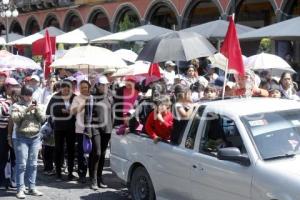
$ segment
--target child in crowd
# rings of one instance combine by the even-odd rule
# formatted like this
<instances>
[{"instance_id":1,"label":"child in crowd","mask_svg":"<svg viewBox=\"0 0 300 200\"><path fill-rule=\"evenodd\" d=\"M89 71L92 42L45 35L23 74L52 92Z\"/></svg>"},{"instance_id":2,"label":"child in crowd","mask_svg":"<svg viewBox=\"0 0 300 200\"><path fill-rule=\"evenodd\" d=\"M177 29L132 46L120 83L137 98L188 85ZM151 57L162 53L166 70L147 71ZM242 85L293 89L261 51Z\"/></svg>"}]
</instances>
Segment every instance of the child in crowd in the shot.
<instances>
[{"instance_id":1,"label":"child in crowd","mask_svg":"<svg viewBox=\"0 0 300 200\"><path fill-rule=\"evenodd\" d=\"M155 143L156 143L160 140L168 141L170 138L172 130L173 124L173 117L171 112L170 109L171 102L169 97L167 96L162 96L158 102L157 100L157 104L154 110L155 111L152 111L148 117L146 122L145 127L147 133L153 141Z\"/></svg>"},{"instance_id":2,"label":"child in crowd","mask_svg":"<svg viewBox=\"0 0 300 200\"><path fill-rule=\"evenodd\" d=\"M213 100L217 98L218 96L216 88L212 86L207 86L204 91L204 95L203 99L206 100Z\"/></svg>"}]
</instances>

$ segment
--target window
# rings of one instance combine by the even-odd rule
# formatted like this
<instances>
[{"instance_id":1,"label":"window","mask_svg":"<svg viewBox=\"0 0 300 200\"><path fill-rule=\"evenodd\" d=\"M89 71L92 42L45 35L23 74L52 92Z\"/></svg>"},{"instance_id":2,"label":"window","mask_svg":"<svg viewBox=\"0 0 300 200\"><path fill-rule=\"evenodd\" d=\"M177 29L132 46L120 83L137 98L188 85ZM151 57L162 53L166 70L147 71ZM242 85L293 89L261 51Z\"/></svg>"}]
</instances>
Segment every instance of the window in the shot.
<instances>
[{"instance_id":1,"label":"window","mask_svg":"<svg viewBox=\"0 0 300 200\"><path fill-rule=\"evenodd\" d=\"M197 131L205 108L205 106L200 106L196 114L195 115L193 120L189 131L186 139L185 146L188 149L192 149L194 148L194 144L196 137L198 131Z\"/></svg>"},{"instance_id":2,"label":"window","mask_svg":"<svg viewBox=\"0 0 300 200\"><path fill-rule=\"evenodd\" d=\"M231 119L227 117L218 115L214 113L208 113L207 115L205 128L203 137L201 139L200 148L200 152L208 154L214 156L216 156L218 151L220 148L231 147L235 147L239 148L242 153L245 153L245 150L243 142L234 121Z\"/></svg>"}]
</instances>

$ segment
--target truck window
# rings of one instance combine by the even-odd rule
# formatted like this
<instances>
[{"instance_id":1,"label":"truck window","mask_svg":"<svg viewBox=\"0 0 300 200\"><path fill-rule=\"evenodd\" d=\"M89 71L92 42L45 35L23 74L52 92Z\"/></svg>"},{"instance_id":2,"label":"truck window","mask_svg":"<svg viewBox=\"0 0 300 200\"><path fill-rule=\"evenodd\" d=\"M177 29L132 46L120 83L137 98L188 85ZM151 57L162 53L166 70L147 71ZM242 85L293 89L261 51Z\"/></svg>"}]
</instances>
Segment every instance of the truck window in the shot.
<instances>
[{"instance_id":1,"label":"truck window","mask_svg":"<svg viewBox=\"0 0 300 200\"><path fill-rule=\"evenodd\" d=\"M185 147L188 149L194 149L194 144L198 130L201 119L205 108L205 106L200 106L196 114L195 115L190 128L185 142Z\"/></svg>"},{"instance_id":2,"label":"truck window","mask_svg":"<svg viewBox=\"0 0 300 200\"><path fill-rule=\"evenodd\" d=\"M208 113L206 118L206 122L204 134L201 139L200 150L200 152L214 156L216 156L219 148L231 147L235 147L239 148L242 153L246 153L245 148L242 139L238 130L233 120L225 116L221 116L214 113Z\"/></svg>"}]
</instances>

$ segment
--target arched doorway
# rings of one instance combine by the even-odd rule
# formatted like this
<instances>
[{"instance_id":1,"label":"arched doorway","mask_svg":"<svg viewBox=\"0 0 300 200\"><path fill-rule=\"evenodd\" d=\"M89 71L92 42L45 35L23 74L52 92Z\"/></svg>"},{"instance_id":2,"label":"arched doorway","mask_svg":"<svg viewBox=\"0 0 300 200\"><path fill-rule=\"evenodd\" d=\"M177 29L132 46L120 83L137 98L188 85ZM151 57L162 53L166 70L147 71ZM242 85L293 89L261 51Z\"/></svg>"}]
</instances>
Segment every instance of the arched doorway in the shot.
<instances>
[{"instance_id":1,"label":"arched doorway","mask_svg":"<svg viewBox=\"0 0 300 200\"><path fill-rule=\"evenodd\" d=\"M183 16L182 28L186 28L200 24L202 24L207 22L216 20L220 18L220 11L216 4L211 0L212 1L199 0L195 0L197 1L191 1L187 8L186 8L185 12Z\"/></svg>"},{"instance_id":2,"label":"arched doorway","mask_svg":"<svg viewBox=\"0 0 300 200\"><path fill-rule=\"evenodd\" d=\"M141 24L141 22L138 14L136 10L136 9L129 5L126 5L122 7L117 11L116 12L117 14L114 21L113 32L117 32L122 31L136 27L140 26Z\"/></svg>"},{"instance_id":3,"label":"arched doorway","mask_svg":"<svg viewBox=\"0 0 300 200\"><path fill-rule=\"evenodd\" d=\"M173 7L172 4L165 2L158 2L151 7L146 15L146 22L148 22L154 25L170 29L174 29L178 30L180 28L179 25L179 19L176 10L177 9Z\"/></svg>"},{"instance_id":4,"label":"arched doorway","mask_svg":"<svg viewBox=\"0 0 300 200\"><path fill-rule=\"evenodd\" d=\"M43 27L44 28L52 26L57 28L60 29L60 25L58 20L56 16L52 14L51 14L47 16L45 21Z\"/></svg>"},{"instance_id":5,"label":"arched doorway","mask_svg":"<svg viewBox=\"0 0 300 200\"><path fill-rule=\"evenodd\" d=\"M27 36L35 33L40 31L40 27L37 20L33 17L32 17L28 19L25 30L25 35Z\"/></svg>"},{"instance_id":6,"label":"arched doorway","mask_svg":"<svg viewBox=\"0 0 300 200\"><path fill-rule=\"evenodd\" d=\"M276 43L277 47L277 51L278 55L279 55L289 62L297 72L296 76L294 77L296 82L300 85L300 42L298 41L279 41ZM283 10L281 13L281 21L290 19L295 17L299 17L300 15L300 0L286 0L283 4Z\"/></svg>"},{"instance_id":7,"label":"arched doorway","mask_svg":"<svg viewBox=\"0 0 300 200\"><path fill-rule=\"evenodd\" d=\"M21 35L23 35L23 31L21 26L19 22L16 20L12 21L12 22L10 26L10 31L9 32L17 33Z\"/></svg>"},{"instance_id":8,"label":"arched doorway","mask_svg":"<svg viewBox=\"0 0 300 200\"><path fill-rule=\"evenodd\" d=\"M6 33L6 29L4 24L0 23L0 35L5 35Z\"/></svg>"},{"instance_id":9,"label":"arched doorway","mask_svg":"<svg viewBox=\"0 0 300 200\"><path fill-rule=\"evenodd\" d=\"M98 8L99 9L95 9L90 15L89 20L88 18L88 23L91 23L99 27L100 28L105 29L103 30L111 31L110 29L110 25L109 20L106 14L105 13L105 12Z\"/></svg>"},{"instance_id":10,"label":"arched doorway","mask_svg":"<svg viewBox=\"0 0 300 200\"><path fill-rule=\"evenodd\" d=\"M283 12L281 14L281 20L284 20L299 16L300 16L300 0L286 0L284 5L285 5L283 9Z\"/></svg>"},{"instance_id":11,"label":"arched doorway","mask_svg":"<svg viewBox=\"0 0 300 200\"><path fill-rule=\"evenodd\" d=\"M235 20L239 23L245 25L255 28L259 28L265 26L275 23L276 23L276 17L273 6L269 0L239 0L241 1L236 0L236 5L235 12L236 16ZM234 9L234 5L233 4L232 9Z\"/></svg>"},{"instance_id":12,"label":"arched doorway","mask_svg":"<svg viewBox=\"0 0 300 200\"><path fill-rule=\"evenodd\" d=\"M83 25L83 23L79 14L75 13L74 11L70 11L66 16L64 24L64 31L67 32L71 31L77 28L78 28Z\"/></svg>"}]
</instances>

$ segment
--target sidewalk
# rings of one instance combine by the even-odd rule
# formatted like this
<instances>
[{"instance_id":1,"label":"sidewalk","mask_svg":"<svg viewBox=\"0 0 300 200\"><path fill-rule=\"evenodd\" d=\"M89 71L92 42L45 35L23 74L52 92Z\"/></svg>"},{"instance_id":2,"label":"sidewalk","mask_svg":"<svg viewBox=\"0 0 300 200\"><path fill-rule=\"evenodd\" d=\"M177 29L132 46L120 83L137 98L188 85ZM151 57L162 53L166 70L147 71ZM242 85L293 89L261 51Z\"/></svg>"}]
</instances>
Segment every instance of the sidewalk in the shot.
<instances>
[{"instance_id":1,"label":"sidewalk","mask_svg":"<svg viewBox=\"0 0 300 200\"><path fill-rule=\"evenodd\" d=\"M33 200L95 200L128 200L127 195L128 194L127 189L124 185L122 185L119 179L111 172L109 167L104 168L104 173L103 177L104 181L108 186L108 189L100 189L96 191L89 189L89 183L83 184L77 183L77 181L71 181L67 182L67 176L65 175L63 176L64 182L55 182L55 176L49 176L43 175L41 165L38 170L37 181L37 187L40 191L44 193L44 197L38 197L26 196L26 199ZM15 200L16 191L11 189L7 191L1 188L0 193L0 200ZM74 175L78 175L75 172Z\"/></svg>"}]
</instances>

